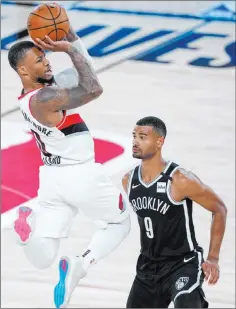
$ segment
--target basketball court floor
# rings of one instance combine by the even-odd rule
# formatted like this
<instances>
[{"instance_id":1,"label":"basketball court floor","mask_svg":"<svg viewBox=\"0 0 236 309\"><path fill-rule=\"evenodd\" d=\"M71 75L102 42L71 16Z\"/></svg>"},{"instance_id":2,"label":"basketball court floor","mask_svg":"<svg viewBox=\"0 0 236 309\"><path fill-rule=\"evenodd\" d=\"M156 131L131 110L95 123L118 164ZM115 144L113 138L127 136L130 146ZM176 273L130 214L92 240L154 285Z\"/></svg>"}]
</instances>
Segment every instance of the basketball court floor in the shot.
<instances>
[{"instance_id":1,"label":"basketball court floor","mask_svg":"<svg viewBox=\"0 0 236 309\"><path fill-rule=\"evenodd\" d=\"M115 183L119 186L122 174L140 162L131 158L132 129L139 118L150 115L160 117L167 125L168 133L164 149L165 157L193 171L219 194L228 208L227 226L220 256L221 277L217 285L209 286L204 282L204 289L211 308L235 308L235 128L235 49L235 23L228 20L219 19L220 13L224 17L230 15L225 6L218 7L216 1L212 1L210 8L208 1L171 2L171 8L167 1L153 2L106 2L102 1L74 2L70 1L65 4L70 8L68 14L72 24L81 36L94 59L95 67L104 89L103 95L97 100L83 107L79 111L92 131L95 141L97 162L102 162ZM27 129L17 105L17 97L21 90L20 80L7 63L7 49L18 40L29 39L25 35L26 19L32 7L3 1L1 7L2 38L1 65L1 126L2 184L1 235L1 308L46 308L53 307L53 288L57 278L57 263L43 271L35 270L25 258L21 247L16 246L11 227L15 214L15 209L23 204L37 208L38 167L41 163L36 145ZM131 233L118 249L91 269L87 277L80 282L71 299L70 308L124 308L135 273L136 261L139 251L139 230L135 215L132 211L132 228ZM76 217L69 239L62 241L58 258L63 254L80 254L88 242L95 228L86 217ZM207 255L210 235L211 214L195 203L194 208L194 219L197 239ZM57 53L48 55L55 73L71 65L70 60L66 55ZM213 18L203 19L204 12L211 17L217 15L218 20Z\"/></svg>"}]
</instances>

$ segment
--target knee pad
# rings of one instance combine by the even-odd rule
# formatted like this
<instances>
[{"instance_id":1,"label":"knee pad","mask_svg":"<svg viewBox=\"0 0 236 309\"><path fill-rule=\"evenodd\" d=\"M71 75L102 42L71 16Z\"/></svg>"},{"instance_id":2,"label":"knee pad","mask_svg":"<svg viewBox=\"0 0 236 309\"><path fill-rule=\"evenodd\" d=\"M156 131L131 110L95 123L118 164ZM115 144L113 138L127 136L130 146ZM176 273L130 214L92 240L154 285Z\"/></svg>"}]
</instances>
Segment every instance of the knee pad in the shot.
<instances>
[{"instance_id":1,"label":"knee pad","mask_svg":"<svg viewBox=\"0 0 236 309\"><path fill-rule=\"evenodd\" d=\"M47 268L52 265L57 255L58 249L59 249L60 239L50 238L46 238L33 234L29 241L28 242L24 247L24 252L28 260L38 269L43 269Z\"/></svg>"}]
</instances>

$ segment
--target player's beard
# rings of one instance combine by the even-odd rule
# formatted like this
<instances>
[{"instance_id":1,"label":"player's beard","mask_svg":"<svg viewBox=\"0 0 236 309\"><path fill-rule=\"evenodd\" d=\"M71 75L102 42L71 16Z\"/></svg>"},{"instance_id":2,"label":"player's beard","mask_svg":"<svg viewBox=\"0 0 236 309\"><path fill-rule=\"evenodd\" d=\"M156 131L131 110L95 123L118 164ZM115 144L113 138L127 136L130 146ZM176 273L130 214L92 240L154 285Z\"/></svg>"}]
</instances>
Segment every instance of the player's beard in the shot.
<instances>
[{"instance_id":1,"label":"player's beard","mask_svg":"<svg viewBox=\"0 0 236 309\"><path fill-rule=\"evenodd\" d=\"M37 82L44 85L47 84L48 85L52 85L55 81L54 77L53 75L50 79L46 79L39 77L37 78Z\"/></svg>"},{"instance_id":2,"label":"player's beard","mask_svg":"<svg viewBox=\"0 0 236 309\"><path fill-rule=\"evenodd\" d=\"M143 159L142 155L140 154L134 153L132 154L133 158L138 159Z\"/></svg>"},{"instance_id":3,"label":"player's beard","mask_svg":"<svg viewBox=\"0 0 236 309\"><path fill-rule=\"evenodd\" d=\"M148 160L155 156L155 153L150 152L152 153L143 154L142 152L138 153L134 153L132 154L133 158L138 159L144 160L142 161Z\"/></svg>"}]
</instances>

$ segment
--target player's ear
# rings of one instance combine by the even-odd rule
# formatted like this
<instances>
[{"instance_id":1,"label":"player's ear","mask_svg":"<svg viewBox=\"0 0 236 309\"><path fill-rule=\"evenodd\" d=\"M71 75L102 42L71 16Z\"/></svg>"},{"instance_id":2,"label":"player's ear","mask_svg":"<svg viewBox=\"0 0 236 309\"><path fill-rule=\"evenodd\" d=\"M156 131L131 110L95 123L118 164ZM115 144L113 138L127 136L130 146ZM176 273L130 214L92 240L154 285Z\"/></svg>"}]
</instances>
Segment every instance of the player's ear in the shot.
<instances>
[{"instance_id":1,"label":"player's ear","mask_svg":"<svg viewBox=\"0 0 236 309\"><path fill-rule=\"evenodd\" d=\"M163 146L164 142L164 138L165 137L161 136L157 138L157 147L160 148Z\"/></svg>"},{"instance_id":2,"label":"player's ear","mask_svg":"<svg viewBox=\"0 0 236 309\"><path fill-rule=\"evenodd\" d=\"M24 76L29 74L28 73L28 72L26 67L22 65L18 66L17 70L19 74Z\"/></svg>"}]
</instances>

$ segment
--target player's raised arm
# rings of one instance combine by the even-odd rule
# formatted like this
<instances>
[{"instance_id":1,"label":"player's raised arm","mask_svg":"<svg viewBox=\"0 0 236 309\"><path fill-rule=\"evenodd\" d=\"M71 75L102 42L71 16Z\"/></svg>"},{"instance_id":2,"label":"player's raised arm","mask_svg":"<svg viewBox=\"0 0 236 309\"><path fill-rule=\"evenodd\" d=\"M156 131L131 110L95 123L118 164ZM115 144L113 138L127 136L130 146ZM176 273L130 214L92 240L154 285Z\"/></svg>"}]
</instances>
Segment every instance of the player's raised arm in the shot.
<instances>
[{"instance_id":1,"label":"player's raised arm","mask_svg":"<svg viewBox=\"0 0 236 309\"><path fill-rule=\"evenodd\" d=\"M173 184L177 189L181 199L187 197L189 198L209 211L212 212L212 218L211 233L209 250L207 260L203 265L203 269L206 275L206 280L210 279L209 280L209 284L215 284L218 280L219 276L218 263L222 241L224 236L226 221L227 211L226 207L224 203L220 198L210 187L205 184L197 177L191 172L182 169L175 173L173 180Z\"/></svg>"},{"instance_id":2,"label":"player's raised arm","mask_svg":"<svg viewBox=\"0 0 236 309\"><path fill-rule=\"evenodd\" d=\"M79 75L74 65L72 67L64 69L57 73L54 77L54 78L56 82L59 87L66 87L71 88L75 86L79 83ZM72 43L73 47L79 51L88 61L91 66L95 69L92 57L89 54L84 43L77 34L73 28L71 24L70 25L69 31L64 39L71 43Z\"/></svg>"},{"instance_id":3,"label":"player's raised arm","mask_svg":"<svg viewBox=\"0 0 236 309\"><path fill-rule=\"evenodd\" d=\"M37 105L42 104L44 108L54 111L64 110L76 108L85 104L97 98L102 94L103 90L99 82L95 72L88 60L70 43L66 41L62 41L56 42L52 41L48 36L46 43L38 39L38 46L43 49L60 52L66 52L70 57L74 65L80 76L80 80L78 86L70 89L66 88L46 87L39 90L32 100L32 105L37 104Z\"/></svg>"}]
</instances>

